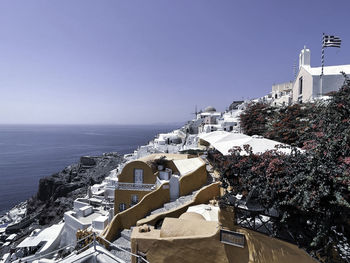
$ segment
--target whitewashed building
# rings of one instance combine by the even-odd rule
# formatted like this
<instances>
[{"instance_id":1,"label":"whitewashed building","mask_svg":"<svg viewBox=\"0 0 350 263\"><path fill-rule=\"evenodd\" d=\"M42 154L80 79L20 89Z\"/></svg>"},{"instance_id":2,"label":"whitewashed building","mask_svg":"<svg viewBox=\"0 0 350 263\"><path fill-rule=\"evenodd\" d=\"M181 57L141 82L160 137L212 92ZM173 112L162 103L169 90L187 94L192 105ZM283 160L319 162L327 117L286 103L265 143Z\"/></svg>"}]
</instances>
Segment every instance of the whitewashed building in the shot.
<instances>
[{"instance_id":1,"label":"whitewashed building","mask_svg":"<svg viewBox=\"0 0 350 263\"><path fill-rule=\"evenodd\" d=\"M272 98L271 105L274 106L287 106L291 104L292 102L292 94L293 82L291 81L289 82L288 82L277 84L272 85L272 93L271 91Z\"/></svg>"},{"instance_id":2,"label":"whitewashed building","mask_svg":"<svg viewBox=\"0 0 350 263\"><path fill-rule=\"evenodd\" d=\"M299 56L299 70L295 80L294 80L292 92L293 92L293 103L299 102L300 103L310 101L316 98L326 94L332 91L337 91L341 87L344 82L344 78L340 72L345 72L346 74L350 74L350 65L328 66L324 67L324 74L322 78L322 83L320 78L321 72L321 67L311 67L310 60L311 62L311 55L310 50L304 47Z\"/></svg>"},{"instance_id":3,"label":"whitewashed building","mask_svg":"<svg viewBox=\"0 0 350 263\"><path fill-rule=\"evenodd\" d=\"M204 111L197 114L197 119L199 119L203 120L201 124L198 128L198 133L206 133L210 132L215 131L221 128L221 125L218 125L218 120L221 116L222 115L221 112L217 112L215 108L211 106L209 106L205 108Z\"/></svg>"}]
</instances>

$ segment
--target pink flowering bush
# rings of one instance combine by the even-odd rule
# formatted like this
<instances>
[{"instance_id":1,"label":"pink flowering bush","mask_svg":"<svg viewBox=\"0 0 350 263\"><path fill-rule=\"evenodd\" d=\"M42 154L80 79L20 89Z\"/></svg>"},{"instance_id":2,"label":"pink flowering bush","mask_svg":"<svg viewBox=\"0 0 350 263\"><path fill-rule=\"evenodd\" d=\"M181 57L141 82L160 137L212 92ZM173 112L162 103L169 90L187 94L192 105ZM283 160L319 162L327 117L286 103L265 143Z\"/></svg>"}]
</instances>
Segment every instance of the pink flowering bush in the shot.
<instances>
[{"instance_id":1,"label":"pink flowering bush","mask_svg":"<svg viewBox=\"0 0 350 263\"><path fill-rule=\"evenodd\" d=\"M256 193L257 201L267 210L273 208L279 212L280 218L280 224L284 225L294 237L296 243L322 262L348 262L340 245L349 243L350 239L350 87L350 81L346 78L344 85L338 92L334 92L329 102L318 109L318 113L304 123L295 135L288 131L294 126L288 121L274 125L278 132L269 133L275 140L286 142L290 136L296 136L299 141L303 143L305 151L301 152L295 148L291 148L291 154L287 155L274 150L259 155L253 154L249 146L244 146L244 149L234 148L229 156L223 156L218 153L213 153L214 163L216 167L221 173L222 186L228 190L222 201L232 200L227 197L242 194L244 200L253 189ZM255 106L254 114L258 114L258 110L265 110L263 105ZM293 113L300 114L301 107L295 107Z\"/></svg>"}]
</instances>

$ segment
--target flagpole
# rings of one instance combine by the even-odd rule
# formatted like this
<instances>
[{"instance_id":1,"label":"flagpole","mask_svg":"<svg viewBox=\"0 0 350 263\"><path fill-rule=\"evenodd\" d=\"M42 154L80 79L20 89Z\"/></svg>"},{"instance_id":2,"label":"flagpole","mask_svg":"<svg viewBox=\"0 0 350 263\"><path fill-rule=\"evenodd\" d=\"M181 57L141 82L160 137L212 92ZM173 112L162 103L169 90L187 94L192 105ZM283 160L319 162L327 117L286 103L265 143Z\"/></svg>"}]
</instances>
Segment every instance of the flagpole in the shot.
<instances>
[{"instance_id":1,"label":"flagpole","mask_svg":"<svg viewBox=\"0 0 350 263\"><path fill-rule=\"evenodd\" d=\"M323 89L323 83L324 67L324 50L325 52L324 42L325 34L323 33L322 41L322 45L321 62L321 67L320 84L320 92L319 96L322 97Z\"/></svg>"}]
</instances>

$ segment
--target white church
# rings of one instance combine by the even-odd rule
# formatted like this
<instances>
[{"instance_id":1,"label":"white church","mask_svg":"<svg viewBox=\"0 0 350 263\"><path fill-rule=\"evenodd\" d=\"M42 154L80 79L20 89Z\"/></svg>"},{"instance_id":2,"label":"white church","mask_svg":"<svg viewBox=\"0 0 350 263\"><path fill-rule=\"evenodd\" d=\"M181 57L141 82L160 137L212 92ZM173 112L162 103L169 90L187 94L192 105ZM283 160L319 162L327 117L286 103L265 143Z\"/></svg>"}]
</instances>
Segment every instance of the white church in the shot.
<instances>
[{"instance_id":1,"label":"white church","mask_svg":"<svg viewBox=\"0 0 350 263\"><path fill-rule=\"evenodd\" d=\"M325 66L323 76L321 81L321 67L311 67L310 63L311 57L310 50L304 47L299 56L299 69L296 78L293 83L292 88L292 103L300 103L309 101L333 91L339 90L344 82L344 78L340 72L345 72L346 74L350 74L350 65L329 66Z\"/></svg>"}]
</instances>

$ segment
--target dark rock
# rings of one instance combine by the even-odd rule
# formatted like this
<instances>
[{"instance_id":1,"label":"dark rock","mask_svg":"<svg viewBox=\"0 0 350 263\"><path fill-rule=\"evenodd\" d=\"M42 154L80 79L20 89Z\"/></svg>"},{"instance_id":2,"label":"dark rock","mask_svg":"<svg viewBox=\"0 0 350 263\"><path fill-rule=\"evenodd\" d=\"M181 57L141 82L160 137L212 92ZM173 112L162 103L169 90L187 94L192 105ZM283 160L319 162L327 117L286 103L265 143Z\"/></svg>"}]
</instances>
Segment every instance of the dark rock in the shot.
<instances>
[{"instance_id":1,"label":"dark rock","mask_svg":"<svg viewBox=\"0 0 350 263\"><path fill-rule=\"evenodd\" d=\"M83 197L86 195L88 187L94 184L102 182L104 178L108 175L111 170L116 168L123 160L121 156L115 153L108 154L98 157L90 157L95 163L93 167L84 167L84 172L79 171L80 164L74 164L67 167L62 171L47 177L40 179L39 184L39 188L37 194L28 201L27 209L28 213L35 213L40 212L39 221L39 225L47 225L57 223L62 219L64 212L73 209L73 203L76 198ZM86 157L82 157L80 162L88 163L92 164L91 160L87 161Z\"/></svg>"},{"instance_id":2,"label":"dark rock","mask_svg":"<svg viewBox=\"0 0 350 263\"><path fill-rule=\"evenodd\" d=\"M95 166L96 164L96 162L94 158L89 156L82 156L80 159L80 164L84 166Z\"/></svg>"}]
</instances>

